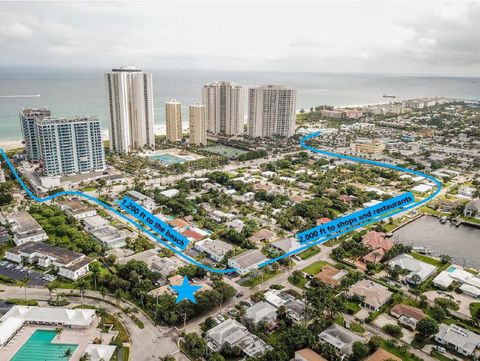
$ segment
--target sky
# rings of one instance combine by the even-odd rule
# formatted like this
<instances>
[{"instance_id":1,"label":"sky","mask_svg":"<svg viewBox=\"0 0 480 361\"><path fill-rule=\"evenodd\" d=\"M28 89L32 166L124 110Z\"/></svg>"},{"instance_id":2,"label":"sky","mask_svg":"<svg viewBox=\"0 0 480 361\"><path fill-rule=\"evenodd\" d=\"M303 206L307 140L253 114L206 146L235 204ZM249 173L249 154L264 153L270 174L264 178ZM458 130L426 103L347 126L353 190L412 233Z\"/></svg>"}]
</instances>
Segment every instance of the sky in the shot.
<instances>
[{"instance_id":1,"label":"sky","mask_svg":"<svg viewBox=\"0 0 480 361\"><path fill-rule=\"evenodd\" d=\"M201 1L147 2L0 2L0 66L53 66L83 68L109 68L121 65L136 65L144 68L167 69L205 69L251 71L376 73L462 76L480 76L480 2L392 1L308 1L267 1L263 2L222 0L214 2Z\"/></svg>"}]
</instances>

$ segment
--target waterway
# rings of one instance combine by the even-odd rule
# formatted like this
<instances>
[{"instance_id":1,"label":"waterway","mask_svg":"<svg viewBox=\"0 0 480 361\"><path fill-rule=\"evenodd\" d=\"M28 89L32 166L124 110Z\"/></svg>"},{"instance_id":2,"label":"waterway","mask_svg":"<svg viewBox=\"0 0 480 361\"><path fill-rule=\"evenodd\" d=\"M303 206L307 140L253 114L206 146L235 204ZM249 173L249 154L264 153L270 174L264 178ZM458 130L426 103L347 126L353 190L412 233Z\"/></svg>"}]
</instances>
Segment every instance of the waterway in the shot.
<instances>
[{"instance_id":1,"label":"waterway","mask_svg":"<svg viewBox=\"0 0 480 361\"><path fill-rule=\"evenodd\" d=\"M458 227L453 226L448 220L445 224L440 223L439 219L431 216L423 216L396 231L393 233L393 240L415 246L422 246L432 251L434 255L447 254L452 257L453 262L462 266L472 267L480 269L480 228L477 228L463 224Z\"/></svg>"}]
</instances>

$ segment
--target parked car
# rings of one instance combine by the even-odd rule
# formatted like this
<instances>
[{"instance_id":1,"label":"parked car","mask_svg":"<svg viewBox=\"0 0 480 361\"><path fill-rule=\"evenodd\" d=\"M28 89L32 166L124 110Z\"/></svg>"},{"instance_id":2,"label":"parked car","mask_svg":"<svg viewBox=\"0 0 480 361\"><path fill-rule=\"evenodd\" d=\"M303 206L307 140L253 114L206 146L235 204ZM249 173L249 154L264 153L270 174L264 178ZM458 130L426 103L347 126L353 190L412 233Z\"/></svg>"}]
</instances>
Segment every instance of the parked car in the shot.
<instances>
[{"instance_id":1,"label":"parked car","mask_svg":"<svg viewBox=\"0 0 480 361\"><path fill-rule=\"evenodd\" d=\"M446 353L446 349L445 348L441 346L436 345L432 347L434 348L432 349L434 349L439 352L442 353Z\"/></svg>"}]
</instances>

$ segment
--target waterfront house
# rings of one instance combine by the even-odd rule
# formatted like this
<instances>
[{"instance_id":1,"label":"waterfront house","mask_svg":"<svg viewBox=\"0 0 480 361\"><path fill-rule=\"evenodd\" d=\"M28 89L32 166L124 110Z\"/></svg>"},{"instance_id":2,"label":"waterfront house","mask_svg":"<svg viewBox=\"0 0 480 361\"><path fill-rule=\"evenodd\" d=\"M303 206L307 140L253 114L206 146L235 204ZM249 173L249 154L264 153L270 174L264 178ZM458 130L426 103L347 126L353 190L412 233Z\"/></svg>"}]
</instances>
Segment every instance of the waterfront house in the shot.
<instances>
[{"instance_id":1,"label":"waterfront house","mask_svg":"<svg viewBox=\"0 0 480 361\"><path fill-rule=\"evenodd\" d=\"M423 282L431 275L436 271L436 267L432 265L422 261L416 259L410 255L406 254L400 254L388 262L389 267L394 268L392 267L399 266L401 269L411 271L406 277L406 281L413 284L419 284ZM415 275L419 276L418 282L416 282L411 278Z\"/></svg>"},{"instance_id":2,"label":"waterfront house","mask_svg":"<svg viewBox=\"0 0 480 361\"><path fill-rule=\"evenodd\" d=\"M475 199L477 200L473 200L465 205L464 212L464 216L467 217L472 217L480 218L480 199Z\"/></svg>"}]
</instances>

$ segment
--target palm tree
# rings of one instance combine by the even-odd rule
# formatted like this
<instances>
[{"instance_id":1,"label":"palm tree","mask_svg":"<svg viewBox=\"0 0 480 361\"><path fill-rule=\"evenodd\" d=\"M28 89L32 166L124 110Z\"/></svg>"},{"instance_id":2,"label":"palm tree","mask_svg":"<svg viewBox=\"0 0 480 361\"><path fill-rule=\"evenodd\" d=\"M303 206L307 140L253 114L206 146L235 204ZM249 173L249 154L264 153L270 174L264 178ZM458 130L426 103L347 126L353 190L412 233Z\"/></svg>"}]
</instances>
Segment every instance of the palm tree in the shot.
<instances>
[{"instance_id":1,"label":"palm tree","mask_svg":"<svg viewBox=\"0 0 480 361\"><path fill-rule=\"evenodd\" d=\"M73 353L71 348L68 348L64 353L62 357L61 355L61 359L62 359L66 358L65 359L69 360Z\"/></svg>"},{"instance_id":2,"label":"palm tree","mask_svg":"<svg viewBox=\"0 0 480 361\"><path fill-rule=\"evenodd\" d=\"M115 289L114 296L116 300L117 305L119 305L119 303L123 296L123 291L121 289L117 289L116 291Z\"/></svg>"},{"instance_id":3,"label":"palm tree","mask_svg":"<svg viewBox=\"0 0 480 361\"><path fill-rule=\"evenodd\" d=\"M85 280L81 279L82 280L77 281L77 283L75 287L80 290L81 302L82 307L83 305L83 296L84 292L87 288L87 285Z\"/></svg>"},{"instance_id":4,"label":"palm tree","mask_svg":"<svg viewBox=\"0 0 480 361\"><path fill-rule=\"evenodd\" d=\"M47 290L48 288L49 294L49 298L51 301L52 297L52 293L55 288L55 284L54 286L53 282L49 282L46 286Z\"/></svg>"},{"instance_id":5,"label":"palm tree","mask_svg":"<svg viewBox=\"0 0 480 361\"><path fill-rule=\"evenodd\" d=\"M91 359L91 358L90 354L86 353L82 355L79 359L79 361L90 361Z\"/></svg>"},{"instance_id":6,"label":"palm tree","mask_svg":"<svg viewBox=\"0 0 480 361\"><path fill-rule=\"evenodd\" d=\"M59 328L55 328L55 331L56 337L57 335L59 340L63 331L63 328L57 327Z\"/></svg>"},{"instance_id":7,"label":"palm tree","mask_svg":"<svg viewBox=\"0 0 480 361\"><path fill-rule=\"evenodd\" d=\"M30 282L30 278L27 276L24 277L24 278L19 281L20 287L24 287L24 298L26 301L27 297L27 291L28 283Z\"/></svg>"}]
</instances>

